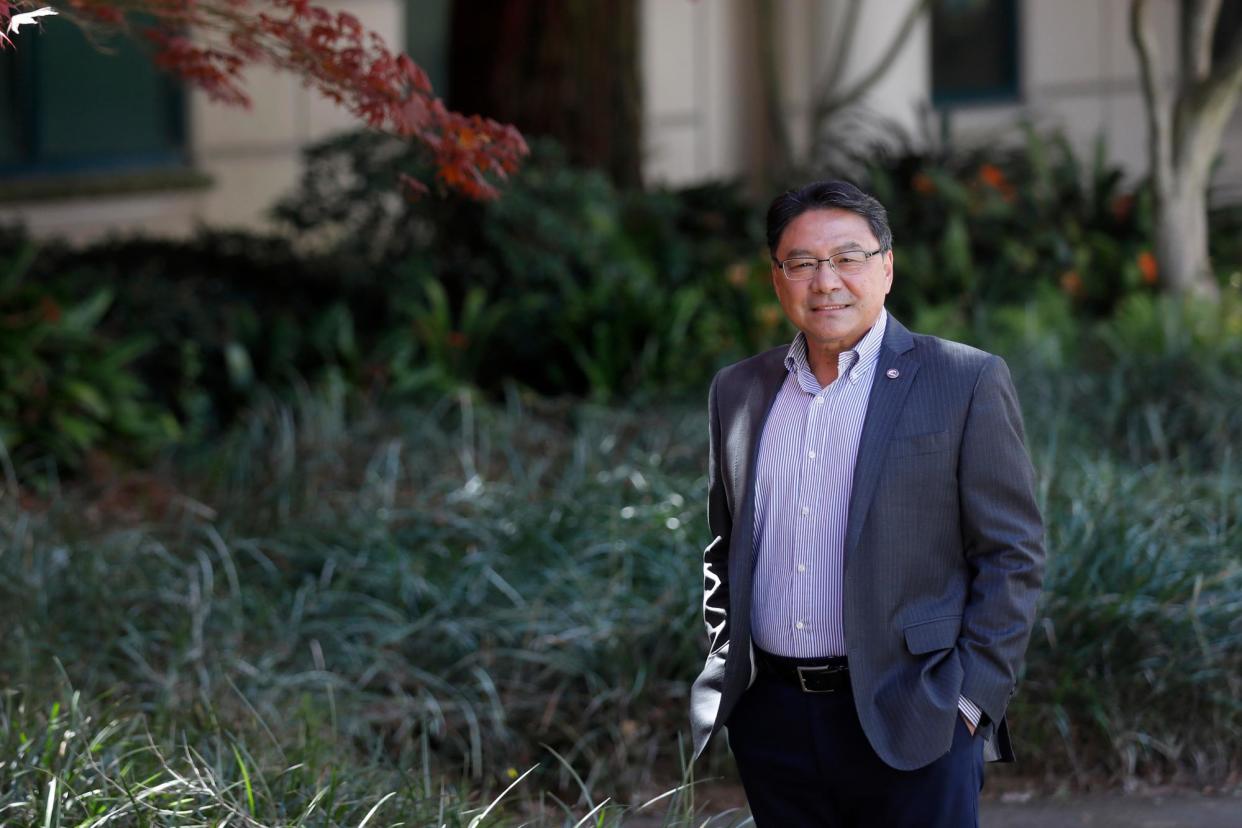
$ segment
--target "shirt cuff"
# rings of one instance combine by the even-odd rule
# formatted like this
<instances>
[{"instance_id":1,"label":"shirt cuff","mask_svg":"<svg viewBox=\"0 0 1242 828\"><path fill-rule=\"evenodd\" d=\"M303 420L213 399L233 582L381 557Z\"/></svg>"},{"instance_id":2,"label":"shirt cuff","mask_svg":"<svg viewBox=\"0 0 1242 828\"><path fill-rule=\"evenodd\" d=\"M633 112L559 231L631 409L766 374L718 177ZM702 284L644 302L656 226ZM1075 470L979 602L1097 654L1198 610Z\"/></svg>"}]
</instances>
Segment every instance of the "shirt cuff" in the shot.
<instances>
[{"instance_id":1,"label":"shirt cuff","mask_svg":"<svg viewBox=\"0 0 1242 828\"><path fill-rule=\"evenodd\" d=\"M964 715L973 727L977 728L981 719L982 711L974 703L964 696L960 696L958 704L959 711Z\"/></svg>"}]
</instances>

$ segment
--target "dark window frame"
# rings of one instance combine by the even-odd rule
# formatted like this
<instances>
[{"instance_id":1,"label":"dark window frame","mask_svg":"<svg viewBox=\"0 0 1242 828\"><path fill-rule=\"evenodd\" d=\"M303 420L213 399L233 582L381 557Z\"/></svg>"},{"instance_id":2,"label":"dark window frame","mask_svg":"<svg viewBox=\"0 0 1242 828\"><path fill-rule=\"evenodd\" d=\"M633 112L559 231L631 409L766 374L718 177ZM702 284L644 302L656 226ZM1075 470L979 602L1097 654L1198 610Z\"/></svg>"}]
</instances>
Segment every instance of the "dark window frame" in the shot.
<instances>
[{"instance_id":1,"label":"dark window frame","mask_svg":"<svg viewBox=\"0 0 1242 828\"><path fill-rule=\"evenodd\" d=\"M10 109L0 112L0 128L13 129L17 160L0 158L0 178L11 180L64 177L87 174L147 173L163 169L184 169L190 166L188 134L188 97L181 81L151 64L152 71L158 76L158 121L162 121L161 137L168 146L160 149L85 152L66 158L48 157L45 137L40 133L43 124L39 78L39 62L42 31L1 53L0 60L9 60L13 71L0 75L0 80L8 80Z\"/></svg>"},{"instance_id":2,"label":"dark window frame","mask_svg":"<svg viewBox=\"0 0 1242 828\"><path fill-rule=\"evenodd\" d=\"M1022 57L1021 44L1022 12L1018 0L984 0L989 3L999 3L1007 25L999 35L1003 42L1003 51L1009 58L1007 76L986 87L969 89L938 87L936 78L937 50L937 21L941 14L947 13L937 4L933 4L930 21L931 29L931 48L929 58L932 104L939 108L960 106L1021 103L1022 97Z\"/></svg>"}]
</instances>

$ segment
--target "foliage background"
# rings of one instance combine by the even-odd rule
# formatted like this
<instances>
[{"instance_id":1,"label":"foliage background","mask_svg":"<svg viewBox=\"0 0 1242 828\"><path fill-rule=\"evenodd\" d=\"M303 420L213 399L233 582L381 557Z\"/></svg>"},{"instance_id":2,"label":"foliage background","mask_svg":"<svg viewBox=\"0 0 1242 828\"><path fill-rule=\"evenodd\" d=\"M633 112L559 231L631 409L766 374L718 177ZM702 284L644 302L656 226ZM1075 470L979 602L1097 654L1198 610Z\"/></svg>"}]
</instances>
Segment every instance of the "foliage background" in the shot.
<instances>
[{"instance_id":1,"label":"foliage background","mask_svg":"<svg viewBox=\"0 0 1242 828\"><path fill-rule=\"evenodd\" d=\"M32 241L17 227L0 234L0 467L0 621L8 645L0 652L0 810L20 821L251 819L264 824L359 823L378 806L420 824L464 824L527 768L538 766L492 816L500 823L536 814L573 823L600 803L604 822L634 818L638 805L683 780L685 691L702 655L698 608L706 445L702 393L715 368L790 337L770 290L757 203L728 181L685 190L619 190L602 175L570 165L555 144L541 143L500 201L400 200L389 191L394 176L430 162L401 143L360 133L313 147L301 189L275 208L285 232L271 236L204 231L186 243L128 238L78 248ZM1242 436L1242 318L1236 212L1214 216L1222 301L1208 305L1164 299L1150 250L1150 197L1097 156L1078 159L1060 137L1028 131L1024 150L901 151L869 158L863 183L891 207L899 274L890 306L907 324L1005 355L1020 389L1049 533L1049 579L1013 715L1028 785L1097 787L1137 780L1220 786L1238 778L1242 496L1237 465ZM668 824L702 823L702 799L688 786L648 807ZM730 773L720 749L696 773Z\"/></svg>"}]
</instances>

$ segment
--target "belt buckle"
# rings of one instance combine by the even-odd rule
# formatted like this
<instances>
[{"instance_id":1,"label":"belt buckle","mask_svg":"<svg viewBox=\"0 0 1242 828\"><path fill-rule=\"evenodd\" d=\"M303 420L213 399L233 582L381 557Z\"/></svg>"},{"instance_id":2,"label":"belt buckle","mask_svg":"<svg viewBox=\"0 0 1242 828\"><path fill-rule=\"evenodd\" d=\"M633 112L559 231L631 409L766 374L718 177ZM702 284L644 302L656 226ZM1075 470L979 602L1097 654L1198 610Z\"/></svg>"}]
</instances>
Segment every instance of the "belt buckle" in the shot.
<instances>
[{"instance_id":1,"label":"belt buckle","mask_svg":"<svg viewBox=\"0 0 1242 828\"><path fill-rule=\"evenodd\" d=\"M797 669L798 676L802 691L808 693L831 693L835 692L835 688L829 689L812 689L807 686L807 675L812 674L816 675L820 674L831 675L842 671L846 669L840 666L826 665L816 667L798 666Z\"/></svg>"}]
</instances>

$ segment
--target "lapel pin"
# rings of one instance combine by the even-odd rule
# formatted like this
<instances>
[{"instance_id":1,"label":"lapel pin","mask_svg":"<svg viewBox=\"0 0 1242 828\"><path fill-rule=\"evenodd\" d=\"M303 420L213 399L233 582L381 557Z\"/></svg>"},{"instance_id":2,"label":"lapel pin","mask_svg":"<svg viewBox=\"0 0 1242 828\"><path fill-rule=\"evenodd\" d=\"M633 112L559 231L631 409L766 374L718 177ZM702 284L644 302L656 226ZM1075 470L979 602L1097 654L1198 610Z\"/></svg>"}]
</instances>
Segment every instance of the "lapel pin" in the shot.
<instances>
[{"instance_id":1,"label":"lapel pin","mask_svg":"<svg viewBox=\"0 0 1242 828\"><path fill-rule=\"evenodd\" d=\"M890 379L895 379L899 377L900 373L898 369L894 368L891 368L886 371L886 376Z\"/></svg>"}]
</instances>

